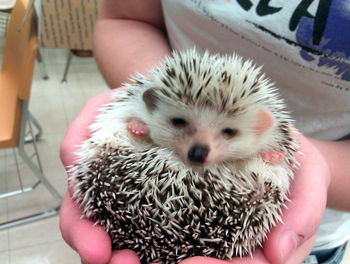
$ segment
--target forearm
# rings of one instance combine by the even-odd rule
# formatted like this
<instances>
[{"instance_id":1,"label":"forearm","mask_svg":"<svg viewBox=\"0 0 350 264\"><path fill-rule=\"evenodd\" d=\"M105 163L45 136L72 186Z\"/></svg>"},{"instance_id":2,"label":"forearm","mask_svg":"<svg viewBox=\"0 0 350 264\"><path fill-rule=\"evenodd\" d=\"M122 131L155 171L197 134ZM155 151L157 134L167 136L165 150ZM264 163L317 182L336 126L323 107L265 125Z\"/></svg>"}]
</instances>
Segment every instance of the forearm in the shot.
<instances>
[{"instance_id":1,"label":"forearm","mask_svg":"<svg viewBox=\"0 0 350 264\"><path fill-rule=\"evenodd\" d=\"M312 142L325 158L330 170L331 176L330 185L328 191L328 195L327 206L332 208L346 211L350 211L350 140L341 141L333 142L310 139L311 143Z\"/></svg>"},{"instance_id":2,"label":"forearm","mask_svg":"<svg viewBox=\"0 0 350 264\"><path fill-rule=\"evenodd\" d=\"M133 19L134 14L122 15L123 17L118 18L103 16L97 21L94 37L94 51L97 63L106 81L111 88L119 87L124 82L128 80L130 76L137 72L144 73L159 62L166 55L170 54L170 48L167 40L166 35L162 29L162 21L157 18L158 26L146 20L156 20L153 18L139 18ZM161 9L156 11L160 13Z\"/></svg>"}]
</instances>

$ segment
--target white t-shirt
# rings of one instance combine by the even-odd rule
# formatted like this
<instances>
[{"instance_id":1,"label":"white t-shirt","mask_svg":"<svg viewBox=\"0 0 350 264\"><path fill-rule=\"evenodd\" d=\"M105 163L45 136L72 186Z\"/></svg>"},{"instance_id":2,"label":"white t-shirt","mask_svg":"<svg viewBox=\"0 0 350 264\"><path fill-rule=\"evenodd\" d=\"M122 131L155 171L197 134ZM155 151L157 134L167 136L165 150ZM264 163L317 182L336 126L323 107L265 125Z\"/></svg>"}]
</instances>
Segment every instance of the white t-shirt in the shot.
<instances>
[{"instance_id":1,"label":"white t-shirt","mask_svg":"<svg viewBox=\"0 0 350 264\"><path fill-rule=\"evenodd\" d=\"M273 0L162 0L163 8L166 25L171 45L175 49L185 49L195 47L202 51L207 50L224 54L235 52L248 59L252 59L259 65L264 65L263 70L278 86L284 99L296 122L296 127L308 136L325 140L337 140L350 133L350 0L316 0L312 1L300 0L291 1ZM319 250L339 246L350 238L350 214L327 209L320 227L314 249Z\"/></svg>"}]
</instances>

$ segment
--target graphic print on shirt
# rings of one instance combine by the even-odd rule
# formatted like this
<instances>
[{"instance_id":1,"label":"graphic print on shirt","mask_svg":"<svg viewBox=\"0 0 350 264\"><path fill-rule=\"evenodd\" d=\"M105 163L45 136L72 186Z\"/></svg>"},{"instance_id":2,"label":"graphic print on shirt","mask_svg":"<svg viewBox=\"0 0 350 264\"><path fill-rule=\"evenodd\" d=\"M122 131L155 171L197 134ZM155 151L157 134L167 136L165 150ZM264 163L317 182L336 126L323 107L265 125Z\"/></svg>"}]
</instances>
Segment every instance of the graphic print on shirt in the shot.
<instances>
[{"instance_id":1,"label":"graphic print on shirt","mask_svg":"<svg viewBox=\"0 0 350 264\"><path fill-rule=\"evenodd\" d=\"M255 23L249 22L259 29L268 33L274 37L280 39L284 39L287 43L301 48L300 54L303 59L309 62L316 61L318 67L334 68L337 76L346 81L350 81L350 1L344 0L319 0L316 10L313 15L309 10L311 6L316 1L312 0L302 0L297 6L289 21L289 30L293 32L296 31L296 41L291 40L284 37L275 32ZM261 17L277 13L284 7L278 7L271 4L272 0L260 0L256 6L256 14ZM237 0L237 2L244 10L248 11L252 8L254 8L253 3L249 0Z\"/></svg>"},{"instance_id":2,"label":"graphic print on shirt","mask_svg":"<svg viewBox=\"0 0 350 264\"><path fill-rule=\"evenodd\" d=\"M336 69L336 74L343 80L350 81L350 1L342 0L325 1L320 1L316 15L323 12L325 15L326 23L318 20L307 12L301 19L296 32L296 38L298 42L315 50L318 50L322 52L322 56L316 56L313 54L302 49L301 51L301 55L305 60L310 61L316 60L318 66L320 67L324 66ZM317 29L316 23L323 23L325 26L321 38L316 39L312 37Z\"/></svg>"},{"instance_id":3,"label":"graphic print on shirt","mask_svg":"<svg viewBox=\"0 0 350 264\"><path fill-rule=\"evenodd\" d=\"M214 1L192 0L190 1L210 20L220 25L222 28L256 46L278 57L285 62L289 62L298 67L321 75L321 79L322 85L341 91L350 92L350 10L350 0L303 0L293 1L271 0L221 0L228 5L232 5L235 11L237 7L243 12L247 13L245 21L256 29L278 41L283 42L292 48L296 50L300 60L296 60L291 57L287 57L273 50L268 46L251 39L243 33L238 32L237 29L223 19L210 9L213 5ZM277 28L275 24L264 23L265 17L267 22L274 18L283 22ZM305 64L301 63L303 60Z\"/></svg>"}]
</instances>

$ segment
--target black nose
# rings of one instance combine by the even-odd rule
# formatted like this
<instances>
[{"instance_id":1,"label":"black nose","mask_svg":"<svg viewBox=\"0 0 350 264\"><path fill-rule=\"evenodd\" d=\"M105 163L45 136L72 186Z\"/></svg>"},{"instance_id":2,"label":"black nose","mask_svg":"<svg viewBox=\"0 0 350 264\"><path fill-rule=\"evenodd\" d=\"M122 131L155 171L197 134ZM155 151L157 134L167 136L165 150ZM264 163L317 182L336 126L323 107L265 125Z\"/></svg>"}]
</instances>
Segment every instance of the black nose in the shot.
<instances>
[{"instance_id":1,"label":"black nose","mask_svg":"<svg viewBox=\"0 0 350 264\"><path fill-rule=\"evenodd\" d=\"M188 154L188 160L192 162L200 163L204 163L206 157L209 152L209 147L205 145L202 145L196 144L189 149Z\"/></svg>"}]
</instances>

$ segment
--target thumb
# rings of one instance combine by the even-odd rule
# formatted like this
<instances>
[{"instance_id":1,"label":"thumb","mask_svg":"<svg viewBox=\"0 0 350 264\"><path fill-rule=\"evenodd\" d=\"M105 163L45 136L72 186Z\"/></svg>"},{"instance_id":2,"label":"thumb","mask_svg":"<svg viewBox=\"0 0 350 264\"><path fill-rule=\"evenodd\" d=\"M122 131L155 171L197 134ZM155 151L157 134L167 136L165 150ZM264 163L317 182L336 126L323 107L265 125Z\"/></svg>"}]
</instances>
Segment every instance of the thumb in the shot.
<instances>
[{"instance_id":1,"label":"thumb","mask_svg":"<svg viewBox=\"0 0 350 264\"><path fill-rule=\"evenodd\" d=\"M301 250L297 250L307 241L310 241L315 235L320 224L326 204L327 196L327 191L329 183L329 169L324 159L315 147L305 138L301 136L300 140L301 148L301 152L304 154L297 157L301 165L296 172L295 179L291 186L290 197L291 202L287 203L287 207L282 216L284 224L280 224L272 229L264 246L264 254L271 263L287 263L288 259L297 253L300 254ZM306 253L305 251L299 257L301 262L308 254L311 249L311 245Z\"/></svg>"},{"instance_id":2,"label":"thumb","mask_svg":"<svg viewBox=\"0 0 350 264\"><path fill-rule=\"evenodd\" d=\"M78 151L79 147L83 141L90 137L90 131L89 127L93 122L100 111L103 105L111 101L110 97L112 92L110 90L103 93L97 95L91 98L86 102L81 110L75 119L70 125L69 129L67 130L63 140L61 144L60 151L60 156L63 163L65 167L73 165L77 158L75 152Z\"/></svg>"},{"instance_id":3,"label":"thumb","mask_svg":"<svg viewBox=\"0 0 350 264\"><path fill-rule=\"evenodd\" d=\"M108 262L111 257L112 252L110 239L107 233L99 226L95 226L94 223L86 219L82 219L80 208L72 200L68 191L67 191L62 204L60 212L60 227L63 239L75 250L76 250L85 264L104 264Z\"/></svg>"}]
</instances>

